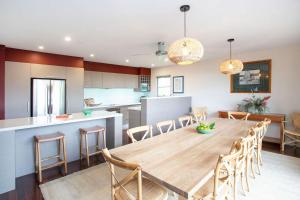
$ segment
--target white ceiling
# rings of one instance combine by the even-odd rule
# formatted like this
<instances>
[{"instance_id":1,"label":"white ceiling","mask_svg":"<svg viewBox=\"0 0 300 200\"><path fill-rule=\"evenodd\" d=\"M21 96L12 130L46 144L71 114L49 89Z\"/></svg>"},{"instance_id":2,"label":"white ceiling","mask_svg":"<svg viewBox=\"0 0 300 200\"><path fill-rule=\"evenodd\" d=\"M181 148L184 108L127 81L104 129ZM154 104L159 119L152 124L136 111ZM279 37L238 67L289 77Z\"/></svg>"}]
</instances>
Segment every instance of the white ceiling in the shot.
<instances>
[{"instance_id":1,"label":"white ceiling","mask_svg":"<svg viewBox=\"0 0 300 200\"><path fill-rule=\"evenodd\" d=\"M231 37L237 38L233 48L234 52L240 52L268 48L295 43L300 44L300 0L185 0L68 0L0 0L0 43L10 47L32 50L36 50L39 45L45 46L44 52L54 53L84 57L85 60L123 65L151 67L152 62L155 66L170 65L154 56L130 56L134 54L155 53L157 41L164 41L168 44L183 36L183 16L179 9L181 4L191 4L191 9L187 15L187 35L201 41L204 46L205 51L203 59L228 56L228 45L226 40ZM68 43L63 40L66 35L71 36L72 41ZM96 56L93 58L88 57L92 52ZM130 62L126 63L127 58Z\"/></svg>"}]
</instances>

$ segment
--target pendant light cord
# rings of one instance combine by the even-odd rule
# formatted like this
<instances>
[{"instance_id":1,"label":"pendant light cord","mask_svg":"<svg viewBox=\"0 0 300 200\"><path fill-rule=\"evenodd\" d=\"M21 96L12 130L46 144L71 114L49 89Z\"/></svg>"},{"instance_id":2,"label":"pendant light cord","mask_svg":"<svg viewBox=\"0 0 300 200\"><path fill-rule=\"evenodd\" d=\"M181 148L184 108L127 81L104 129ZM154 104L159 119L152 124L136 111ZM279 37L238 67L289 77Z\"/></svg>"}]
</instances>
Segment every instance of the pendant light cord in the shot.
<instances>
[{"instance_id":1,"label":"pendant light cord","mask_svg":"<svg viewBox=\"0 0 300 200\"><path fill-rule=\"evenodd\" d=\"M186 10L184 13L184 38L186 38Z\"/></svg>"},{"instance_id":2,"label":"pendant light cord","mask_svg":"<svg viewBox=\"0 0 300 200\"><path fill-rule=\"evenodd\" d=\"M231 59L232 61L232 52L231 47L232 49L231 45L231 41L230 44L230 63L232 63Z\"/></svg>"}]
</instances>

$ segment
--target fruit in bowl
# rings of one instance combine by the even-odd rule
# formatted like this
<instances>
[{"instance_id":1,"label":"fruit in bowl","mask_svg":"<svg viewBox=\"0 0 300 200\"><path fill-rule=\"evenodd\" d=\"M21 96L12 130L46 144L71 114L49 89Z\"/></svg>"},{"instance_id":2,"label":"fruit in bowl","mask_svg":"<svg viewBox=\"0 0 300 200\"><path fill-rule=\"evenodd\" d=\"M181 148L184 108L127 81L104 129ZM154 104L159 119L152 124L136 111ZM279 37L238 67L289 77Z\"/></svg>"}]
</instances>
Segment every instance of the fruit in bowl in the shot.
<instances>
[{"instance_id":1,"label":"fruit in bowl","mask_svg":"<svg viewBox=\"0 0 300 200\"><path fill-rule=\"evenodd\" d=\"M215 122L209 124L201 123L200 124L200 125L196 127L197 132L200 133L205 134L210 133L214 128L215 130Z\"/></svg>"}]
</instances>

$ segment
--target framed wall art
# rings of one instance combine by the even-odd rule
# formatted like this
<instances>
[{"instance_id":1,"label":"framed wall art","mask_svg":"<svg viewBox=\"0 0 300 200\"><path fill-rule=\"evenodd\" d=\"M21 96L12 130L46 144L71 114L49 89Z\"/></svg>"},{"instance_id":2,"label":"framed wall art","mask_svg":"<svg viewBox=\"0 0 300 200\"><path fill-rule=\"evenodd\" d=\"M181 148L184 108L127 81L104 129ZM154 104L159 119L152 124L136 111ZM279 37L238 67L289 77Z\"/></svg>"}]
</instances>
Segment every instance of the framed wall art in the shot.
<instances>
[{"instance_id":1,"label":"framed wall art","mask_svg":"<svg viewBox=\"0 0 300 200\"><path fill-rule=\"evenodd\" d=\"M272 68L271 64L271 60L262 60L258 61L244 62L244 68L242 72L238 74L231 75L231 93L271 93L271 80L272 76L271 69Z\"/></svg>"},{"instance_id":2,"label":"framed wall art","mask_svg":"<svg viewBox=\"0 0 300 200\"><path fill-rule=\"evenodd\" d=\"M173 79L173 93L184 93L184 76L174 76Z\"/></svg>"}]
</instances>

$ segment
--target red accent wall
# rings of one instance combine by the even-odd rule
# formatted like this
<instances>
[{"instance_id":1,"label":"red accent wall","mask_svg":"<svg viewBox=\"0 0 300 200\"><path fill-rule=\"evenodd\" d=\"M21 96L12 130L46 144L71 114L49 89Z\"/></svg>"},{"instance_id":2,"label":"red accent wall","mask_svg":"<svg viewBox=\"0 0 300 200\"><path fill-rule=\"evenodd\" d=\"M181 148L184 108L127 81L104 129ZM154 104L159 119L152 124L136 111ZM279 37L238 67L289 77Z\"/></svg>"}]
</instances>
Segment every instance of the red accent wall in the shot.
<instances>
[{"instance_id":1,"label":"red accent wall","mask_svg":"<svg viewBox=\"0 0 300 200\"><path fill-rule=\"evenodd\" d=\"M52 65L62 66L83 68L83 58L70 56L55 54L39 52L34 51L24 50L12 48L6 48L5 57L6 55L6 61L22 62L29 63L41 64Z\"/></svg>"},{"instance_id":2,"label":"red accent wall","mask_svg":"<svg viewBox=\"0 0 300 200\"><path fill-rule=\"evenodd\" d=\"M5 46L1 45L0 46L0 119L4 119L5 117Z\"/></svg>"},{"instance_id":3,"label":"red accent wall","mask_svg":"<svg viewBox=\"0 0 300 200\"><path fill-rule=\"evenodd\" d=\"M137 67L131 67L118 65L102 63L92 62L88 61L84 61L84 69L88 71L97 71L101 72L120 73L125 74L144 75L151 75L151 69L147 68Z\"/></svg>"}]
</instances>

